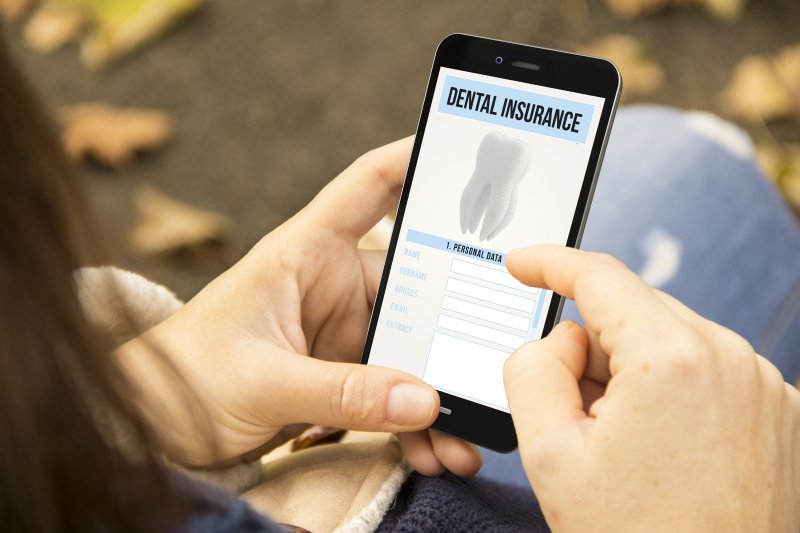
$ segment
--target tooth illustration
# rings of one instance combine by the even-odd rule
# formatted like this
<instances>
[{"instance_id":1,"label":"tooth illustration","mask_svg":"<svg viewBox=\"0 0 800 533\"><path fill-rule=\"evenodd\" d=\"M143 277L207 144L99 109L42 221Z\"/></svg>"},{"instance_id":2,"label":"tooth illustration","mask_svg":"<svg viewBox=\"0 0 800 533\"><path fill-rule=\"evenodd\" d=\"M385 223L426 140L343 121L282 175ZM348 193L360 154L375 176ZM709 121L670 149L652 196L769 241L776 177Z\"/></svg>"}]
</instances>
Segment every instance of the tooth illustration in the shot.
<instances>
[{"instance_id":1,"label":"tooth illustration","mask_svg":"<svg viewBox=\"0 0 800 533\"><path fill-rule=\"evenodd\" d=\"M462 194L460 204L460 224L462 233L474 233L483 217L483 222L480 232L480 241L490 240L500 233L513 219L516 209L517 195L519 184L524 176L530 161L530 152L527 144L518 139L511 138L499 132L490 132L481 141L476 156L475 169Z\"/></svg>"}]
</instances>

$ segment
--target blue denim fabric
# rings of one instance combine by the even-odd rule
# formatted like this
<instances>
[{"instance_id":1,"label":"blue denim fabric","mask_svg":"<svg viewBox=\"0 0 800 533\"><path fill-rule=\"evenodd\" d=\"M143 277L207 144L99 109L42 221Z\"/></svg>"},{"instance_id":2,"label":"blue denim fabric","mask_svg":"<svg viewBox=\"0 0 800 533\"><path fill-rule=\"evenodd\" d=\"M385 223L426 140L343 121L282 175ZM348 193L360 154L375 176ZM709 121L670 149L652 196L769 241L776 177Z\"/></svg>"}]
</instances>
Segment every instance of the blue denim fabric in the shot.
<instances>
[{"instance_id":1,"label":"blue denim fabric","mask_svg":"<svg viewBox=\"0 0 800 533\"><path fill-rule=\"evenodd\" d=\"M756 164L751 143L743 133L734 126L708 114L650 106L637 106L621 109L616 118L581 247L587 250L608 252L625 262L631 269L655 280L654 285L679 299L700 314L741 334L780 369L786 379L794 382L800 374L800 226ZM528 487L517 452L506 455L483 451L485 465L480 476ZM575 305L569 301L564 308L563 319L579 320Z\"/></svg>"}]
</instances>

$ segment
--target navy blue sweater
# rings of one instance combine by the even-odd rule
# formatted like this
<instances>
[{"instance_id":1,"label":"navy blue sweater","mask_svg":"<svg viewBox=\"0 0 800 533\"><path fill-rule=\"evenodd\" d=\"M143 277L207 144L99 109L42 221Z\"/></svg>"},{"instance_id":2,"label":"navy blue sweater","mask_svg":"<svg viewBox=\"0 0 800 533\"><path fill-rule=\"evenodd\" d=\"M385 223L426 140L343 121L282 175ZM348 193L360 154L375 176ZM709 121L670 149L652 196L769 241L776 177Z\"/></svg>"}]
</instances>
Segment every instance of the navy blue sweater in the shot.
<instances>
[{"instance_id":1,"label":"navy blue sweater","mask_svg":"<svg viewBox=\"0 0 800 533\"><path fill-rule=\"evenodd\" d=\"M399 491L395 502L384 518L378 529L382 533L397 532L505 532L544 532L549 531L534 495L527 490L481 479L462 479L447 473L437 478L427 478L413 473ZM192 490L195 494L196 507L187 529L191 532L240 532L244 533L285 532L285 528L272 522L252 509L245 503L216 488L197 483Z\"/></svg>"}]
</instances>

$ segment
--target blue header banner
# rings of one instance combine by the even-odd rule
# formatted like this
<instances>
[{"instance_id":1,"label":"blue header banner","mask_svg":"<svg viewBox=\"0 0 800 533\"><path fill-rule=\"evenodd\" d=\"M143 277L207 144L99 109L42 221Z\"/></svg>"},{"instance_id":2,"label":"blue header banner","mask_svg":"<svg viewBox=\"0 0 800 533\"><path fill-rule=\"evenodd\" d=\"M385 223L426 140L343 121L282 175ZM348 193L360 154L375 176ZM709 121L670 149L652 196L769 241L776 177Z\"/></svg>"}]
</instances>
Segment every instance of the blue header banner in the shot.
<instances>
[{"instance_id":1,"label":"blue header banner","mask_svg":"<svg viewBox=\"0 0 800 533\"><path fill-rule=\"evenodd\" d=\"M445 80L439 102L438 111L444 113L553 137L585 145L595 106L584 103L457 77L448 75Z\"/></svg>"},{"instance_id":2,"label":"blue header banner","mask_svg":"<svg viewBox=\"0 0 800 533\"><path fill-rule=\"evenodd\" d=\"M505 266L505 254L495 251L466 244L456 241L451 241L441 237L416 230L408 229L406 239L409 242L415 243L459 255L463 255L475 258L496 265Z\"/></svg>"}]
</instances>

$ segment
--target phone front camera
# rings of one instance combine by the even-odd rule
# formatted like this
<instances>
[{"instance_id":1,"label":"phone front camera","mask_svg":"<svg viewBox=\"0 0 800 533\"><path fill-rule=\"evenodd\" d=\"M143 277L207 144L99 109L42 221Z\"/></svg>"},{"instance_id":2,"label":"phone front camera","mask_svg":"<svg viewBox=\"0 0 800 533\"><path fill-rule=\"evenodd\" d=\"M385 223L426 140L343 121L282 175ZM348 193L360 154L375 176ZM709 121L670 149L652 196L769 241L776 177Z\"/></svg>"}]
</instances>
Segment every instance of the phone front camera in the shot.
<instances>
[{"instance_id":1,"label":"phone front camera","mask_svg":"<svg viewBox=\"0 0 800 533\"><path fill-rule=\"evenodd\" d=\"M500 64L503 62L503 57L501 56L497 56L495 59L495 63L499 65Z\"/></svg>"}]
</instances>

